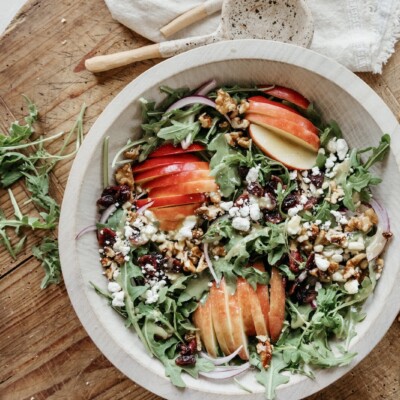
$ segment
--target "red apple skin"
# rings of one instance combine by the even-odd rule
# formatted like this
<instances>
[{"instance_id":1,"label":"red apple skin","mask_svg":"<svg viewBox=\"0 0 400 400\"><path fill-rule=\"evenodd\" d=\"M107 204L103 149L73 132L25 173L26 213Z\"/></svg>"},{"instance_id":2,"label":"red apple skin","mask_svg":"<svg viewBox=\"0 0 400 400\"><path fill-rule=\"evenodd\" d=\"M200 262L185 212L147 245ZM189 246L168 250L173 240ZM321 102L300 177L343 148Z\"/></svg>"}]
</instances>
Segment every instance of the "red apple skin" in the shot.
<instances>
[{"instance_id":1,"label":"red apple skin","mask_svg":"<svg viewBox=\"0 0 400 400\"><path fill-rule=\"evenodd\" d=\"M208 354L214 358L218 356L218 350L217 352L218 345L216 337L212 320L211 302L208 297L204 304L200 304L194 313L192 318L194 324L199 330L200 337L203 344Z\"/></svg>"},{"instance_id":2,"label":"red apple skin","mask_svg":"<svg viewBox=\"0 0 400 400\"><path fill-rule=\"evenodd\" d=\"M285 317L285 290L283 278L276 267L272 267L271 277L270 282L270 302L269 321L270 337L272 342L274 343L278 340L281 333Z\"/></svg>"},{"instance_id":3,"label":"red apple skin","mask_svg":"<svg viewBox=\"0 0 400 400\"><path fill-rule=\"evenodd\" d=\"M133 173L135 174L149 170L158 167L166 165L179 164L190 162L197 162L202 161L198 157L192 154L180 154L176 155L159 157L153 159L149 159L140 164L136 165L132 168Z\"/></svg>"},{"instance_id":4,"label":"red apple skin","mask_svg":"<svg viewBox=\"0 0 400 400\"><path fill-rule=\"evenodd\" d=\"M218 190L218 186L212 178L208 180L197 181L191 182L187 182L175 185L164 187L158 187L150 190L149 196L154 199L172 196L189 194L198 193L206 193L215 192Z\"/></svg>"},{"instance_id":5,"label":"red apple skin","mask_svg":"<svg viewBox=\"0 0 400 400\"><path fill-rule=\"evenodd\" d=\"M302 126L297 124L290 120L274 118L259 114L250 114L246 114L246 119L251 122L265 127L272 130L276 130L275 128L281 130L290 134L304 142L305 142L305 146L310 147L316 152L318 152L320 145L320 140L318 136Z\"/></svg>"},{"instance_id":6,"label":"red apple skin","mask_svg":"<svg viewBox=\"0 0 400 400\"><path fill-rule=\"evenodd\" d=\"M255 336L256 332L252 315L250 305L249 290L249 286L247 282L244 278L239 278L237 281L237 287L235 295L241 308L242 313L242 317L245 333L249 336Z\"/></svg>"},{"instance_id":7,"label":"red apple skin","mask_svg":"<svg viewBox=\"0 0 400 400\"><path fill-rule=\"evenodd\" d=\"M231 354L230 348L234 348L233 339L231 335L227 335L228 330L229 332L230 327L228 323L228 311L226 305L225 298L225 294L221 287L217 288L215 282L211 288L209 297L211 302L212 316L213 324L217 339L217 340L222 351L225 355Z\"/></svg>"},{"instance_id":8,"label":"red apple skin","mask_svg":"<svg viewBox=\"0 0 400 400\"><path fill-rule=\"evenodd\" d=\"M265 97L261 96L253 96L248 99L248 100L251 104L252 102L263 103L273 105L294 113L298 115L302 115L300 113L293 108L284 104L274 101L270 100Z\"/></svg>"},{"instance_id":9,"label":"red apple skin","mask_svg":"<svg viewBox=\"0 0 400 400\"><path fill-rule=\"evenodd\" d=\"M265 94L270 95L283 100L286 100L300 107L300 108L307 109L310 103L305 97L296 91L292 89L280 86L274 86L274 88L264 91Z\"/></svg>"},{"instance_id":10,"label":"red apple skin","mask_svg":"<svg viewBox=\"0 0 400 400\"><path fill-rule=\"evenodd\" d=\"M237 297L235 292L235 295L228 295L228 301L230 317L231 321L232 333L234 344L234 351L241 346L243 346L241 350L238 355L243 360L249 360L248 343L246 334L242 314L242 308Z\"/></svg>"},{"instance_id":11,"label":"red apple skin","mask_svg":"<svg viewBox=\"0 0 400 400\"><path fill-rule=\"evenodd\" d=\"M178 154L196 152L203 151L205 150L205 146L197 143L190 145L187 149L183 149L180 145L176 146L175 146L171 143L167 143L162 145L154 151L149 155L149 158L152 158L166 156L176 154Z\"/></svg>"},{"instance_id":12,"label":"red apple skin","mask_svg":"<svg viewBox=\"0 0 400 400\"><path fill-rule=\"evenodd\" d=\"M200 207L201 203L193 203L195 204L182 205L169 207L155 208L151 208L148 210L152 211L156 218L160 221L166 220L171 221L176 221L186 219L184 218L188 216L193 215L195 210Z\"/></svg>"},{"instance_id":13,"label":"red apple skin","mask_svg":"<svg viewBox=\"0 0 400 400\"><path fill-rule=\"evenodd\" d=\"M260 114L267 117L279 120L285 120L290 121L295 124L303 127L318 137L318 129L313 125L311 121L296 113L289 109L289 110L282 108L279 103L275 103L271 101L265 102L260 102L250 101L250 104L246 114Z\"/></svg>"},{"instance_id":14,"label":"red apple skin","mask_svg":"<svg viewBox=\"0 0 400 400\"><path fill-rule=\"evenodd\" d=\"M206 196L201 193L194 193L196 194L191 194L171 196L162 198L157 198L155 199L151 198L141 199L137 200L136 205L139 208L153 201L152 208L165 207L176 206L195 203L201 203L206 200Z\"/></svg>"},{"instance_id":15,"label":"red apple skin","mask_svg":"<svg viewBox=\"0 0 400 400\"><path fill-rule=\"evenodd\" d=\"M196 181L203 180L214 180L214 177L211 177L208 170L201 170L197 171L182 172L175 174L163 176L159 178L156 178L145 183L141 185L143 189L153 189L159 187L164 187L178 184L186 182Z\"/></svg>"},{"instance_id":16,"label":"red apple skin","mask_svg":"<svg viewBox=\"0 0 400 400\"><path fill-rule=\"evenodd\" d=\"M174 164L163 166L156 167L146 171L136 174L135 175L135 183L140 185L154 179L158 178L162 176L175 174L183 172L195 171L200 170L204 170L209 171L209 166L208 162L203 162L188 162L180 164Z\"/></svg>"}]
</instances>

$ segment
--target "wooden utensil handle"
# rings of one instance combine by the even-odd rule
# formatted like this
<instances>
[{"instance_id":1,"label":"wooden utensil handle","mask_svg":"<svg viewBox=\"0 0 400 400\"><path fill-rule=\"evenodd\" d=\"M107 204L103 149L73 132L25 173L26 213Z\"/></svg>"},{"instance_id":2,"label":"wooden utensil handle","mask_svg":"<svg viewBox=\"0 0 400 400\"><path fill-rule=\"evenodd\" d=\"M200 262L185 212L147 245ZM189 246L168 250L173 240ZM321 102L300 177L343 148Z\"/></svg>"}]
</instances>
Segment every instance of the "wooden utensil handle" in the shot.
<instances>
[{"instance_id":1,"label":"wooden utensil handle","mask_svg":"<svg viewBox=\"0 0 400 400\"><path fill-rule=\"evenodd\" d=\"M101 72L105 71L130 64L134 62L150 59L163 57L161 56L159 44L154 44L131 50L107 55L97 56L86 60L85 65L86 69L92 72Z\"/></svg>"},{"instance_id":2,"label":"wooden utensil handle","mask_svg":"<svg viewBox=\"0 0 400 400\"><path fill-rule=\"evenodd\" d=\"M182 14L160 29L160 31L167 39L173 35L177 32L207 17L208 14L204 3Z\"/></svg>"}]
</instances>

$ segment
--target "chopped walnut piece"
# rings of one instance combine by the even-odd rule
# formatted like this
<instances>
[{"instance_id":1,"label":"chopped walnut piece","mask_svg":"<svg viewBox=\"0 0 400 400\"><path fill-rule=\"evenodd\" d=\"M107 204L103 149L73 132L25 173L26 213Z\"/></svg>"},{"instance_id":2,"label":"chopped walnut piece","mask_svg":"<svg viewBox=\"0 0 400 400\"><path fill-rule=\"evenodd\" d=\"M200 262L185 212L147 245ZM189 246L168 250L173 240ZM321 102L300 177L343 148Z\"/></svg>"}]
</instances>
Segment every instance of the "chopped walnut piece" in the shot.
<instances>
[{"instance_id":1,"label":"chopped walnut piece","mask_svg":"<svg viewBox=\"0 0 400 400\"><path fill-rule=\"evenodd\" d=\"M214 256L217 256L222 257L226 255L226 250L224 246L219 246L212 247L211 252Z\"/></svg>"},{"instance_id":2,"label":"chopped walnut piece","mask_svg":"<svg viewBox=\"0 0 400 400\"><path fill-rule=\"evenodd\" d=\"M205 262L205 258L204 253L200 259L199 260L196 269L196 273L200 273L201 272L207 268L208 268L208 265L206 261Z\"/></svg>"},{"instance_id":3,"label":"chopped walnut piece","mask_svg":"<svg viewBox=\"0 0 400 400\"><path fill-rule=\"evenodd\" d=\"M114 260L117 264L121 265L124 264L125 261L124 256L122 253L117 253L114 258Z\"/></svg>"},{"instance_id":4,"label":"chopped walnut piece","mask_svg":"<svg viewBox=\"0 0 400 400\"><path fill-rule=\"evenodd\" d=\"M233 98L226 92L221 89L219 89L217 93L217 97L215 101L217 111L224 115L230 112L233 112L237 110L237 103L235 99Z\"/></svg>"},{"instance_id":5,"label":"chopped walnut piece","mask_svg":"<svg viewBox=\"0 0 400 400\"><path fill-rule=\"evenodd\" d=\"M209 221L217 218L217 216L224 213L222 209L216 206L212 205L208 206L203 206L195 210L195 214L202 217L204 219Z\"/></svg>"},{"instance_id":6,"label":"chopped walnut piece","mask_svg":"<svg viewBox=\"0 0 400 400\"><path fill-rule=\"evenodd\" d=\"M246 137L242 137L237 140L237 144L241 147L247 149L251 148L250 147L251 142L250 138Z\"/></svg>"},{"instance_id":7,"label":"chopped walnut piece","mask_svg":"<svg viewBox=\"0 0 400 400\"><path fill-rule=\"evenodd\" d=\"M200 258L203 254L203 253L199 247L198 246L194 246L191 250L191 255L195 257Z\"/></svg>"},{"instance_id":8,"label":"chopped walnut piece","mask_svg":"<svg viewBox=\"0 0 400 400\"><path fill-rule=\"evenodd\" d=\"M113 275L115 271L117 268L117 264L114 262L112 262L110 266L104 271L104 274L107 278L109 280L113 279Z\"/></svg>"},{"instance_id":9,"label":"chopped walnut piece","mask_svg":"<svg viewBox=\"0 0 400 400\"><path fill-rule=\"evenodd\" d=\"M246 113L249 108L250 104L244 99L242 99L240 104L238 106L238 110L239 114L242 114Z\"/></svg>"},{"instance_id":10,"label":"chopped walnut piece","mask_svg":"<svg viewBox=\"0 0 400 400\"><path fill-rule=\"evenodd\" d=\"M141 148L141 146L137 146L137 147L132 148L124 152L124 157L127 159L133 160L133 161L137 159L139 156Z\"/></svg>"},{"instance_id":11,"label":"chopped walnut piece","mask_svg":"<svg viewBox=\"0 0 400 400\"><path fill-rule=\"evenodd\" d=\"M104 248L104 255L109 258L113 258L115 256L115 252L114 251L111 247L107 246L105 247Z\"/></svg>"},{"instance_id":12,"label":"chopped walnut piece","mask_svg":"<svg viewBox=\"0 0 400 400\"><path fill-rule=\"evenodd\" d=\"M120 185L126 185L133 189L134 184L134 181L132 169L130 163L126 163L128 164L125 164L121 167L117 169L115 176L116 182Z\"/></svg>"},{"instance_id":13,"label":"chopped walnut piece","mask_svg":"<svg viewBox=\"0 0 400 400\"><path fill-rule=\"evenodd\" d=\"M208 114L204 113L200 115L198 119L203 129L204 128L211 128L212 126L212 119Z\"/></svg>"},{"instance_id":14,"label":"chopped walnut piece","mask_svg":"<svg viewBox=\"0 0 400 400\"><path fill-rule=\"evenodd\" d=\"M272 358L272 346L269 339L265 336L256 336L259 341L256 346L256 350L257 352L260 356L261 363L264 368L268 368Z\"/></svg>"},{"instance_id":15,"label":"chopped walnut piece","mask_svg":"<svg viewBox=\"0 0 400 400\"><path fill-rule=\"evenodd\" d=\"M368 209L364 212L364 213L359 216L356 217L352 217L349 221L345 229L348 232L359 230L365 232L365 233L369 231L372 227L378 223L378 218L375 212L372 208Z\"/></svg>"},{"instance_id":16,"label":"chopped walnut piece","mask_svg":"<svg viewBox=\"0 0 400 400\"><path fill-rule=\"evenodd\" d=\"M104 267L107 267L111 265L112 261L111 259L107 257L103 257L100 262L102 263L100 264Z\"/></svg>"},{"instance_id":17,"label":"chopped walnut piece","mask_svg":"<svg viewBox=\"0 0 400 400\"><path fill-rule=\"evenodd\" d=\"M218 192L211 192L209 196L210 197L210 201L215 204L217 204L221 202L221 194Z\"/></svg>"},{"instance_id":18,"label":"chopped walnut piece","mask_svg":"<svg viewBox=\"0 0 400 400\"><path fill-rule=\"evenodd\" d=\"M247 129L250 124L250 122L246 119L242 119L238 117L235 117L231 119L231 126L235 129Z\"/></svg>"},{"instance_id":19,"label":"chopped walnut piece","mask_svg":"<svg viewBox=\"0 0 400 400\"><path fill-rule=\"evenodd\" d=\"M204 233L202 229L200 228L196 228L192 230L192 235L193 239L198 239L202 237Z\"/></svg>"}]
</instances>

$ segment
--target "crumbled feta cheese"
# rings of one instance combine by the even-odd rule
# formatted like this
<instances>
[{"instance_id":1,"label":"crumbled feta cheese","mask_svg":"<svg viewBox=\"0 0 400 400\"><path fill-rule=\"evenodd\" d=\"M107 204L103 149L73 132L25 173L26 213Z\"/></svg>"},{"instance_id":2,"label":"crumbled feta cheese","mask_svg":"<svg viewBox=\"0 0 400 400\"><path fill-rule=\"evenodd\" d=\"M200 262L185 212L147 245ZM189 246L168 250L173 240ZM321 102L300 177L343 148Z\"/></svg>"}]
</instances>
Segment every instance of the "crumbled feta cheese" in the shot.
<instances>
[{"instance_id":1,"label":"crumbled feta cheese","mask_svg":"<svg viewBox=\"0 0 400 400\"><path fill-rule=\"evenodd\" d=\"M250 223L249 219L240 217L234 217L232 221L232 225L234 229L242 231L248 231L250 228Z\"/></svg>"},{"instance_id":2,"label":"crumbled feta cheese","mask_svg":"<svg viewBox=\"0 0 400 400\"><path fill-rule=\"evenodd\" d=\"M302 171L301 175L304 177L307 177L308 176L308 172L309 171L306 170Z\"/></svg>"},{"instance_id":3,"label":"crumbled feta cheese","mask_svg":"<svg viewBox=\"0 0 400 400\"><path fill-rule=\"evenodd\" d=\"M315 263L318 269L322 271L326 271L329 267L330 266L330 262L319 254L315 254Z\"/></svg>"},{"instance_id":4,"label":"crumbled feta cheese","mask_svg":"<svg viewBox=\"0 0 400 400\"><path fill-rule=\"evenodd\" d=\"M124 293L123 291L120 291L112 293L113 300L112 301L112 306L117 307L122 307L125 305L124 302Z\"/></svg>"},{"instance_id":5,"label":"crumbled feta cheese","mask_svg":"<svg viewBox=\"0 0 400 400\"><path fill-rule=\"evenodd\" d=\"M256 202L255 204L251 204L249 207L250 211L250 217L253 221L257 221L262 218L262 213L261 213L259 205Z\"/></svg>"},{"instance_id":6,"label":"crumbled feta cheese","mask_svg":"<svg viewBox=\"0 0 400 400\"><path fill-rule=\"evenodd\" d=\"M260 166L256 166L258 167L251 167L246 176L246 182L249 184L253 183L258 181L258 176L260 168Z\"/></svg>"},{"instance_id":7,"label":"crumbled feta cheese","mask_svg":"<svg viewBox=\"0 0 400 400\"><path fill-rule=\"evenodd\" d=\"M116 269L113 273L113 279L116 279L120 274L120 270L118 269Z\"/></svg>"},{"instance_id":8,"label":"crumbled feta cheese","mask_svg":"<svg viewBox=\"0 0 400 400\"><path fill-rule=\"evenodd\" d=\"M239 213L241 217L245 217L249 216L250 212L250 210L249 206L245 206L247 205L244 206L239 209Z\"/></svg>"},{"instance_id":9,"label":"crumbled feta cheese","mask_svg":"<svg viewBox=\"0 0 400 400\"><path fill-rule=\"evenodd\" d=\"M323 245L318 245L314 246L314 251L318 253L323 251L323 247L324 249Z\"/></svg>"},{"instance_id":10,"label":"crumbled feta cheese","mask_svg":"<svg viewBox=\"0 0 400 400\"><path fill-rule=\"evenodd\" d=\"M117 236L116 241L113 246L113 250L118 253L119 252L123 254L125 257L130 251L130 245L124 240L122 240L119 236L118 238Z\"/></svg>"},{"instance_id":11,"label":"crumbled feta cheese","mask_svg":"<svg viewBox=\"0 0 400 400\"><path fill-rule=\"evenodd\" d=\"M303 180L304 183L309 184L311 181L308 177L304 177Z\"/></svg>"},{"instance_id":12,"label":"crumbled feta cheese","mask_svg":"<svg viewBox=\"0 0 400 400\"><path fill-rule=\"evenodd\" d=\"M346 156L349 149L347 142L346 143L345 139L338 139L336 143L336 150L339 160L344 160L344 159Z\"/></svg>"},{"instance_id":13,"label":"crumbled feta cheese","mask_svg":"<svg viewBox=\"0 0 400 400\"><path fill-rule=\"evenodd\" d=\"M145 292L146 301L144 302L147 304L151 304L157 302L159 298L159 291L166 285L166 281L164 280L159 280L161 281L150 282L151 288Z\"/></svg>"},{"instance_id":14,"label":"crumbled feta cheese","mask_svg":"<svg viewBox=\"0 0 400 400\"><path fill-rule=\"evenodd\" d=\"M298 236L297 239L298 242L301 243L307 240L308 240L308 235L300 235L302 236Z\"/></svg>"},{"instance_id":15,"label":"crumbled feta cheese","mask_svg":"<svg viewBox=\"0 0 400 400\"><path fill-rule=\"evenodd\" d=\"M144 225L141 219L139 218L137 218L132 224L132 226L138 229L141 229Z\"/></svg>"},{"instance_id":16,"label":"crumbled feta cheese","mask_svg":"<svg viewBox=\"0 0 400 400\"><path fill-rule=\"evenodd\" d=\"M304 194L303 193L300 197L300 203L303 205L307 203L308 199L306 195Z\"/></svg>"},{"instance_id":17,"label":"crumbled feta cheese","mask_svg":"<svg viewBox=\"0 0 400 400\"><path fill-rule=\"evenodd\" d=\"M343 225L347 225L348 223L348 219L344 216L342 216L339 221L340 224Z\"/></svg>"},{"instance_id":18,"label":"crumbled feta cheese","mask_svg":"<svg viewBox=\"0 0 400 400\"><path fill-rule=\"evenodd\" d=\"M324 190L328 188L329 186L329 182L328 181L324 181L321 188Z\"/></svg>"},{"instance_id":19,"label":"crumbled feta cheese","mask_svg":"<svg viewBox=\"0 0 400 400\"><path fill-rule=\"evenodd\" d=\"M325 250L323 253L324 256L326 257L330 257L334 254L334 250L330 249L329 250Z\"/></svg>"},{"instance_id":20,"label":"crumbled feta cheese","mask_svg":"<svg viewBox=\"0 0 400 400\"><path fill-rule=\"evenodd\" d=\"M297 178L297 170L294 170L289 172L289 176L290 180L296 180Z\"/></svg>"},{"instance_id":21,"label":"crumbled feta cheese","mask_svg":"<svg viewBox=\"0 0 400 400\"><path fill-rule=\"evenodd\" d=\"M315 166L317 167L313 167L312 170L312 175L314 176L320 174L320 170L319 167Z\"/></svg>"},{"instance_id":22,"label":"crumbled feta cheese","mask_svg":"<svg viewBox=\"0 0 400 400\"><path fill-rule=\"evenodd\" d=\"M315 286L315 290L318 292L322 287L322 284L320 282L316 282Z\"/></svg>"},{"instance_id":23,"label":"crumbled feta cheese","mask_svg":"<svg viewBox=\"0 0 400 400\"><path fill-rule=\"evenodd\" d=\"M298 214L298 212L302 211L304 207L300 204L299 204L294 207L290 208L289 208L288 212L288 216L291 217L292 217Z\"/></svg>"},{"instance_id":24,"label":"crumbled feta cheese","mask_svg":"<svg viewBox=\"0 0 400 400\"><path fill-rule=\"evenodd\" d=\"M233 205L233 201L230 201L226 202L221 202L219 205L221 209L228 212L231 209Z\"/></svg>"},{"instance_id":25,"label":"crumbled feta cheese","mask_svg":"<svg viewBox=\"0 0 400 400\"><path fill-rule=\"evenodd\" d=\"M325 149L321 147L320 149L319 147L318 154L325 154Z\"/></svg>"},{"instance_id":26,"label":"crumbled feta cheese","mask_svg":"<svg viewBox=\"0 0 400 400\"><path fill-rule=\"evenodd\" d=\"M108 291L112 293L118 292L121 291L122 288L121 287L117 282L109 282L108 285Z\"/></svg>"},{"instance_id":27,"label":"crumbled feta cheese","mask_svg":"<svg viewBox=\"0 0 400 400\"><path fill-rule=\"evenodd\" d=\"M315 223L317 226L321 224L323 222L321 220L317 219L315 222Z\"/></svg>"},{"instance_id":28,"label":"crumbled feta cheese","mask_svg":"<svg viewBox=\"0 0 400 400\"><path fill-rule=\"evenodd\" d=\"M355 279L354 279L347 281L344 285L344 289L350 294L354 294L358 293L359 282Z\"/></svg>"},{"instance_id":29,"label":"crumbled feta cheese","mask_svg":"<svg viewBox=\"0 0 400 400\"><path fill-rule=\"evenodd\" d=\"M338 282L345 282L345 278L343 277L342 273L338 272L336 272L332 274L332 280Z\"/></svg>"},{"instance_id":30,"label":"crumbled feta cheese","mask_svg":"<svg viewBox=\"0 0 400 400\"><path fill-rule=\"evenodd\" d=\"M124 234L125 238L129 239L131 237L134 235L135 231L132 227L128 225L124 227Z\"/></svg>"},{"instance_id":31,"label":"crumbled feta cheese","mask_svg":"<svg viewBox=\"0 0 400 400\"><path fill-rule=\"evenodd\" d=\"M150 240L151 237L156 233L158 229L153 225L149 224L150 225L146 225L143 229L142 227L141 233L144 237Z\"/></svg>"},{"instance_id":32,"label":"crumbled feta cheese","mask_svg":"<svg viewBox=\"0 0 400 400\"><path fill-rule=\"evenodd\" d=\"M239 212L239 208L237 207L233 207L229 210L229 214L231 217L235 217L240 215Z\"/></svg>"},{"instance_id":33,"label":"crumbled feta cheese","mask_svg":"<svg viewBox=\"0 0 400 400\"><path fill-rule=\"evenodd\" d=\"M348 249L354 251L360 251L365 249L365 246L363 241L361 237L360 239L362 240L350 242L348 244Z\"/></svg>"},{"instance_id":34,"label":"crumbled feta cheese","mask_svg":"<svg viewBox=\"0 0 400 400\"><path fill-rule=\"evenodd\" d=\"M301 229L301 217L297 215L291 217L287 224L287 231L289 235L295 235L299 233Z\"/></svg>"},{"instance_id":35,"label":"crumbled feta cheese","mask_svg":"<svg viewBox=\"0 0 400 400\"><path fill-rule=\"evenodd\" d=\"M335 261L333 262L339 263L343 261L343 256L339 254L335 254L333 255L332 256L332 261Z\"/></svg>"},{"instance_id":36,"label":"crumbled feta cheese","mask_svg":"<svg viewBox=\"0 0 400 400\"><path fill-rule=\"evenodd\" d=\"M157 219L152 211L151 211L147 209L147 210L144 211L144 216L149 220L147 221L153 222L157 221Z\"/></svg>"},{"instance_id":37,"label":"crumbled feta cheese","mask_svg":"<svg viewBox=\"0 0 400 400\"><path fill-rule=\"evenodd\" d=\"M325 167L327 170L333 168L335 164L333 160L330 158L329 158L326 160Z\"/></svg>"},{"instance_id":38,"label":"crumbled feta cheese","mask_svg":"<svg viewBox=\"0 0 400 400\"><path fill-rule=\"evenodd\" d=\"M329 152L332 153L336 153L337 149L337 143L336 138L332 138L328 143L326 147Z\"/></svg>"}]
</instances>

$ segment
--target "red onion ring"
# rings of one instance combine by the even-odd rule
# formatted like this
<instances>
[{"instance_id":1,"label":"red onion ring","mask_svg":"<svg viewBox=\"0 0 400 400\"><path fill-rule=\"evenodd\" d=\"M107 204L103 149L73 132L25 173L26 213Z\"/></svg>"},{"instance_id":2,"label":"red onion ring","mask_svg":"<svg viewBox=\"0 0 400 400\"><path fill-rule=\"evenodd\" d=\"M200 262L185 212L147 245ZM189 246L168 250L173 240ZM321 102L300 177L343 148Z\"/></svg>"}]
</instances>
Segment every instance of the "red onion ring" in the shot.
<instances>
[{"instance_id":1,"label":"red onion ring","mask_svg":"<svg viewBox=\"0 0 400 400\"><path fill-rule=\"evenodd\" d=\"M81 237L87 233L95 231L97 231L97 226L95 225L91 225L84 228L75 236L75 240L77 240Z\"/></svg>"},{"instance_id":2,"label":"red onion ring","mask_svg":"<svg viewBox=\"0 0 400 400\"><path fill-rule=\"evenodd\" d=\"M218 370L218 366L214 371L208 372L199 372L199 374L207 378L220 380L225 379L227 379L238 375L244 372L250 368L250 363L248 362L240 366L232 366L231 369L227 370L226 367L220 367L224 369L222 369Z\"/></svg>"},{"instance_id":3,"label":"red onion ring","mask_svg":"<svg viewBox=\"0 0 400 400\"><path fill-rule=\"evenodd\" d=\"M206 96L210 91L214 90L217 86L217 81L214 79L211 80L204 83L196 90L194 94L197 95L202 96Z\"/></svg>"},{"instance_id":4,"label":"red onion ring","mask_svg":"<svg viewBox=\"0 0 400 400\"><path fill-rule=\"evenodd\" d=\"M149 208L154 204L154 200L144 205L137 210L137 212L138 214L142 214Z\"/></svg>"},{"instance_id":5,"label":"red onion ring","mask_svg":"<svg viewBox=\"0 0 400 400\"><path fill-rule=\"evenodd\" d=\"M116 205L114 204L112 204L105 210L101 216L100 220L99 221L100 224L104 224L108 219L117 209Z\"/></svg>"},{"instance_id":6,"label":"red onion ring","mask_svg":"<svg viewBox=\"0 0 400 400\"><path fill-rule=\"evenodd\" d=\"M219 287L220 283L220 281L217 276L214 269L210 258L208 252L208 243L205 243L203 248L206 262L213 277L216 283L217 287Z\"/></svg>"},{"instance_id":7,"label":"red onion ring","mask_svg":"<svg viewBox=\"0 0 400 400\"><path fill-rule=\"evenodd\" d=\"M224 364L229 362L234 358L236 357L243 347L243 345L242 345L231 354L227 356L222 357L214 358L210 356L206 353L202 352L200 353L202 358L204 358L209 361L210 361L215 365L219 365Z\"/></svg>"},{"instance_id":8,"label":"red onion ring","mask_svg":"<svg viewBox=\"0 0 400 400\"><path fill-rule=\"evenodd\" d=\"M170 106L168 108L165 112L167 113L168 112L176 109L180 109L186 106L192 105L195 104L201 104L216 108L216 105L214 101L204 96L196 95L191 95L193 96L188 96L181 99L177 101Z\"/></svg>"}]
</instances>

